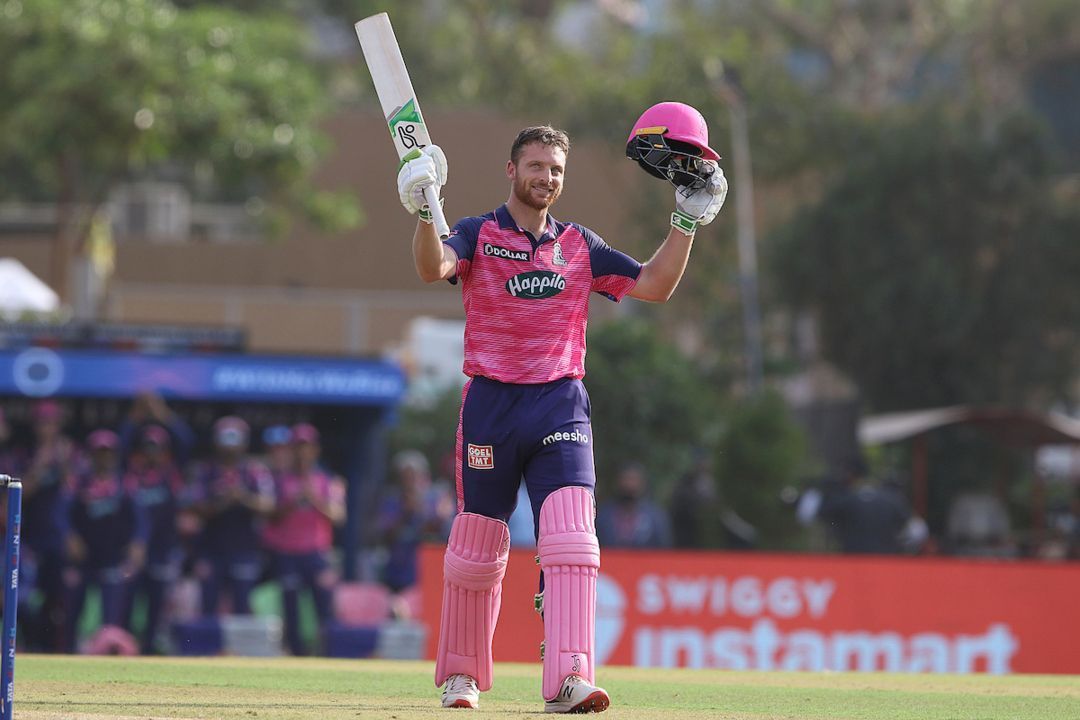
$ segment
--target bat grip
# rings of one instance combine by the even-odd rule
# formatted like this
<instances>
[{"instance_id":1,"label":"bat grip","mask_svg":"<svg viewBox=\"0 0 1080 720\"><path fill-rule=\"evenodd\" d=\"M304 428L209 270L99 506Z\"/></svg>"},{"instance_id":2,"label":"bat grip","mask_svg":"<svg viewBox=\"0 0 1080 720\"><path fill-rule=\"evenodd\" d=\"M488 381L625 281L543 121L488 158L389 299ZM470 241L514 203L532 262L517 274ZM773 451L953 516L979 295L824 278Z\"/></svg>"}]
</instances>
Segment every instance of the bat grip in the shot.
<instances>
[{"instance_id":1,"label":"bat grip","mask_svg":"<svg viewBox=\"0 0 1080 720\"><path fill-rule=\"evenodd\" d=\"M435 186L430 185L424 188L424 195L431 213L434 226L438 236L442 239L449 237L450 231L442 209L437 190Z\"/></svg>"}]
</instances>

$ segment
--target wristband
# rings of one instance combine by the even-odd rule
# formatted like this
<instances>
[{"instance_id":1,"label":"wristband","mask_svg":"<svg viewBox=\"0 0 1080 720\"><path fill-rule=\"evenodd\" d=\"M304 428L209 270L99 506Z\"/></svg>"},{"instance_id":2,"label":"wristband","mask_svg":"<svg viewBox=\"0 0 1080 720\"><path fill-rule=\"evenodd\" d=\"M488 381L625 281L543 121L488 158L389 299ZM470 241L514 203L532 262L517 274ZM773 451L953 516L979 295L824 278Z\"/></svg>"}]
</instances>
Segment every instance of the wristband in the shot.
<instances>
[{"instance_id":1,"label":"wristband","mask_svg":"<svg viewBox=\"0 0 1080 720\"><path fill-rule=\"evenodd\" d=\"M433 218L428 204L424 204L417 212L419 220L427 224L433 224ZM440 198L439 202L441 208L444 202L444 198Z\"/></svg>"},{"instance_id":2,"label":"wristband","mask_svg":"<svg viewBox=\"0 0 1080 720\"><path fill-rule=\"evenodd\" d=\"M683 233L689 236L694 234L698 226L698 223L696 218L677 210L671 214L671 226Z\"/></svg>"}]
</instances>

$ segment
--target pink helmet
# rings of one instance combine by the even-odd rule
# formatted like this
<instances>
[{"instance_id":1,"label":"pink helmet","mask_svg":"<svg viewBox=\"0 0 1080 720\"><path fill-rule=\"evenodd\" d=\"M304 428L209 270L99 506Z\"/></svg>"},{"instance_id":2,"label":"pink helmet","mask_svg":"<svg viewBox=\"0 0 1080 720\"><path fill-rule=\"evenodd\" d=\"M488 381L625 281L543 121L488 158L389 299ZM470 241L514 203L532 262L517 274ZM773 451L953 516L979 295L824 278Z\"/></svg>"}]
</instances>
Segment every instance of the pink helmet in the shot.
<instances>
[{"instance_id":1,"label":"pink helmet","mask_svg":"<svg viewBox=\"0 0 1080 720\"><path fill-rule=\"evenodd\" d=\"M719 161L720 155L708 145L708 129L704 118L695 108L680 102L662 102L647 109L636 121L627 140L626 152L628 157L636 161L647 172L656 177L668 180L677 186L699 186L704 184L704 180L713 170L712 166L702 160Z\"/></svg>"},{"instance_id":2,"label":"pink helmet","mask_svg":"<svg viewBox=\"0 0 1080 720\"><path fill-rule=\"evenodd\" d=\"M720 159L720 155L708 146L708 128L705 120L701 113L691 106L678 102L661 102L649 108L637 119L627 140L628 144L641 135L661 135L669 142L673 140L693 146L698 152L692 154L715 161Z\"/></svg>"}]
</instances>

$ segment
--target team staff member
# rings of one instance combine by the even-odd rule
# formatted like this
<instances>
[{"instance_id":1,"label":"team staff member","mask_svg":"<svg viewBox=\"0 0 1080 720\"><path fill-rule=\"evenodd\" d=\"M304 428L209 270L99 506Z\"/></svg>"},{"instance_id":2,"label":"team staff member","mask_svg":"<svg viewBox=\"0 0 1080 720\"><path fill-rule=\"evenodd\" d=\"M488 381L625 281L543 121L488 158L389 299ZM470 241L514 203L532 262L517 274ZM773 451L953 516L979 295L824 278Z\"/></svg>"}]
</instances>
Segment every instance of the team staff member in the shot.
<instances>
[{"instance_id":1,"label":"team staff member","mask_svg":"<svg viewBox=\"0 0 1080 720\"><path fill-rule=\"evenodd\" d=\"M416 269L422 280L460 282L466 314L464 371L470 378L464 389L458 434L457 492L460 512L452 527L445 557L442 619L436 663L436 685L445 684L442 703L447 707L477 707L480 692L492 685L491 643L500 605L500 590L509 548L508 520L523 476L533 509L544 590L539 598L545 632L542 692L547 712L602 711L611 700L595 683L594 623L599 549L595 536L593 491L595 484L589 402L584 386L585 332L590 291L617 301L626 295L647 301L666 302L678 284L687 264L696 226L710 222L722 206L727 186L708 143L703 118L689 106L679 105L667 126L676 140L693 142L708 163L709 178L695 191L678 190L671 230L651 259L643 264L614 249L586 227L553 219L548 211L561 195L570 141L564 133L547 126L525 128L513 142L505 171L511 187L507 202L487 215L460 220L444 243L437 236L423 202L423 187L444 184L448 168L441 149L429 145L399 171L399 193L405 208L420 215L412 244Z\"/></svg>"}]
</instances>

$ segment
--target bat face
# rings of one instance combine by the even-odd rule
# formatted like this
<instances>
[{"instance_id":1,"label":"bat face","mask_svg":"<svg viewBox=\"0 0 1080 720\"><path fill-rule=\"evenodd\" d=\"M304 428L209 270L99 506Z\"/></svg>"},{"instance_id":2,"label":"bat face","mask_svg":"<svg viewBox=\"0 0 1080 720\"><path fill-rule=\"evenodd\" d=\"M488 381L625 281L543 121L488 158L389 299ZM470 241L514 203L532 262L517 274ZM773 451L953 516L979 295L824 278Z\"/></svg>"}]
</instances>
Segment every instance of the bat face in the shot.
<instances>
[{"instance_id":1,"label":"bat face","mask_svg":"<svg viewBox=\"0 0 1080 720\"><path fill-rule=\"evenodd\" d=\"M415 156L422 147L432 144L395 35L387 13L380 13L359 21L354 26L399 158L403 160ZM436 187L428 186L424 191L427 203L437 234L443 238L448 237L450 231L443 214Z\"/></svg>"},{"instance_id":2,"label":"bat face","mask_svg":"<svg viewBox=\"0 0 1080 720\"><path fill-rule=\"evenodd\" d=\"M387 14L381 13L356 23L355 28L385 117L399 157L403 157L415 150L432 144L403 58Z\"/></svg>"}]
</instances>

